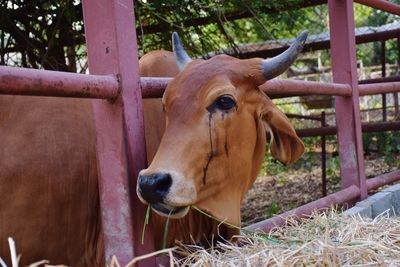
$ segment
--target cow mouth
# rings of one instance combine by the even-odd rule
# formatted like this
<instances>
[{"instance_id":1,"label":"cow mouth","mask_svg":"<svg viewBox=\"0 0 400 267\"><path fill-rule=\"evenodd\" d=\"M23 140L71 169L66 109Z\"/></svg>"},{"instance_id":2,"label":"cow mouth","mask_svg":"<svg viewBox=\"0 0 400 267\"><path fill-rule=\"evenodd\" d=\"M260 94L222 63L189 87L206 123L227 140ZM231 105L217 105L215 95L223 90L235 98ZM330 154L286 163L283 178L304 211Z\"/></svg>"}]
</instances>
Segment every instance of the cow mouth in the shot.
<instances>
[{"instance_id":1,"label":"cow mouth","mask_svg":"<svg viewBox=\"0 0 400 267\"><path fill-rule=\"evenodd\" d=\"M151 206L153 210L154 211L159 215L161 216L173 218L181 218L185 216L189 210L189 206L186 206L174 207L161 203L152 203Z\"/></svg>"}]
</instances>

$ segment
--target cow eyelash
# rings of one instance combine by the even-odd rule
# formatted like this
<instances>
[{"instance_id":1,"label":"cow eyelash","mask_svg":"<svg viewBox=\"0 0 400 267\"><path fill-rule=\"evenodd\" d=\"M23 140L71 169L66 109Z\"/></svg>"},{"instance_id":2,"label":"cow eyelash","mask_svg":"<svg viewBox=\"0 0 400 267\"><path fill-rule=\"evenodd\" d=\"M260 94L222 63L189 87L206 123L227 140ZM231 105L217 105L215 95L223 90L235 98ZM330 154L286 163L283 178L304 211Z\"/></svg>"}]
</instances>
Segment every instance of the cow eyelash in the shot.
<instances>
[{"instance_id":1,"label":"cow eyelash","mask_svg":"<svg viewBox=\"0 0 400 267\"><path fill-rule=\"evenodd\" d=\"M236 102L232 96L228 95L222 95L216 99L212 105L213 107L223 111L228 111L232 109L237 107L237 106Z\"/></svg>"}]
</instances>

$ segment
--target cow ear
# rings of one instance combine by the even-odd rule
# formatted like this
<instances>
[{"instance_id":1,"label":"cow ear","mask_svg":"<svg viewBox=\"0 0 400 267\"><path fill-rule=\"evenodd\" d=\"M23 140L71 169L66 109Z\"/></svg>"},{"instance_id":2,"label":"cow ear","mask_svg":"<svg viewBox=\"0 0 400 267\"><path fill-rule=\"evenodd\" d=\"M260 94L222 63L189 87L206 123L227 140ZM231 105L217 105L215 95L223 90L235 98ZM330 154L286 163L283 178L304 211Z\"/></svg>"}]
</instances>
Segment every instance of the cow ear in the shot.
<instances>
[{"instance_id":1,"label":"cow ear","mask_svg":"<svg viewBox=\"0 0 400 267\"><path fill-rule=\"evenodd\" d=\"M278 160L284 164L290 164L296 161L300 158L304 151L304 145L300 138L297 135L294 129L286 115L275 106L269 98L262 114L262 119L265 127L270 136L270 151L273 157Z\"/></svg>"}]
</instances>

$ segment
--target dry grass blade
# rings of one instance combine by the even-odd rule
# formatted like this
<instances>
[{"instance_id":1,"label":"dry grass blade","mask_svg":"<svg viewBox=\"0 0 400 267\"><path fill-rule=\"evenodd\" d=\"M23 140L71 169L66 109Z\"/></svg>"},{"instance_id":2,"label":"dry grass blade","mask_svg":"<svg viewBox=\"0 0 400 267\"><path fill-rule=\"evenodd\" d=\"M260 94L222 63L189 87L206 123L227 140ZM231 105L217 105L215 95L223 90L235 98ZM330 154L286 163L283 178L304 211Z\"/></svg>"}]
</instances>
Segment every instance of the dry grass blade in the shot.
<instances>
[{"instance_id":1,"label":"dry grass blade","mask_svg":"<svg viewBox=\"0 0 400 267\"><path fill-rule=\"evenodd\" d=\"M149 221L150 213L151 209L151 205L149 203L148 205L145 218L143 225L142 233L141 242L142 246L144 243L144 239L146 226L148 225Z\"/></svg>"},{"instance_id":2,"label":"dry grass blade","mask_svg":"<svg viewBox=\"0 0 400 267\"><path fill-rule=\"evenodd\" d=\"M134 265L136 263L142 260L160 255L161 254L168 254L170 257L170 266L174 266L173 263L173 256L172 252L177 249L174 247L172 248L164 249L160 250L144 255L133 258L129 263L124 266L125 267L130 267ZM108 267L121 267L121 266L116 256L113 256L111 260L111 263L106 265Z\"/></svg>"},{"instance_id":3,"label":"dry grass blade","mask_svg":"<svg viewBox=\"0 0 400 267\"><path fill-rule=\"evenodd\" d=\"M358 216L346 217L334 211L318 214L313 214L310 219L305 219L298 221L289 219L286 226L277 228L266 237L277 242L268 242L269 239L264 239L259 236L248 234L242 238L241 245L229 243L220 243L213 249L206 249L195 246L182 246L173 254L187 256L183 258L174 258L174 264L181 266L233 266L237 267L248 266L381 266L400 266L400 217L394 217L390 218L386 212L374 220L362 218Z\"/></svg>"},{"instance_id":4,"label":"dry grass blade","mask_svg":"<svg viewBox=\"0 0 400 267\"><path fill-rule=\"evenodd\" d=\"M173 248L163 249L155 252L140 256L137 257L131 260L125 267L129 267L134 265L136 262L149 258L162 254L166 253L170 254L176 249L175 247Z\"/></svg>"},{"instance_id":5,"label":"dry grass blade","mask_svg":"<svg viewBox=\"0 0 400 267\"><path fill-rule=\"evenodd\" d=\"M13 238L9 237L8 240L10 251L10 255L12 266L13 267L19 267L19 263L21 256L22 255L17 255L15 241L14 242ZM28 265L28 267L37 267L41 266L48 267L69 267L65 265L50 265L48 260L41 260L34 263ZM7 267L6 263L5 263L1 257L0 258L0 266L3 267Z\"/></svg>"},{"instance_id":6,"label":"dry grass blade","mask_svg":"<svg viewBox=\"0 0 400 267\"><path fill-rule=\"evenodd\" d=\"M20 256L17 256L16 252L15 241L14 242L13 238L9 237L8 240L10 251L11 255L12 267L18 267L19 265L19 260Z\"/></svg>"},{"instance_id":7,"label":"dry grass blade","mask_svg":"<svg viewBox=\"0 0 400 267\"><path fill-rule=\"evenodd\" d=\"M42 265L43 265L47 264L46 265L50 263L48 260L42 260L37 262L36 262L29 265L28 267L38 267Z\"/></svg>"},{"instance_id":8,"label":"dry grass blade","mask_svg":"<svg viewBox=\"0 0 400 267\"><path fill-rule=\"evenodd\" d=\"M7 266L3 259L0 257L0 266L3 267L7 267Z\"/></svg>"},{"instance_id":9,"label":"dry grass blade","mask_svg":"<svg viewBox=\"0 0 400 267\"><path fill-rule=\"evenodd\" d=\"M121 267L121 266L118 260L115 255L114 255L111 260L111 262L109 266L107 263L107 267Z\"/></svg>"}]
</instances>

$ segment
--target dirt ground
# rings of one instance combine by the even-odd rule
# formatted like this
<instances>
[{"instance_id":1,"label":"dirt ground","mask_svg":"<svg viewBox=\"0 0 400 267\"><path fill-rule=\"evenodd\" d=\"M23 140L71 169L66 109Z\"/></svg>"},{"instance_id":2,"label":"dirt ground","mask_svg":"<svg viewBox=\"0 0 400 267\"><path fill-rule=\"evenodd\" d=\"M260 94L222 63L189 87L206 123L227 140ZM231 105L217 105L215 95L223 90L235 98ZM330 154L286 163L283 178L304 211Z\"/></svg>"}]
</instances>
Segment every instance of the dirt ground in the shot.
<instances>
[{"instance_id":1,"label":"dirt ground","mask_svg":"<svg viewBox=\"0 0 400 267\"><path fill-rule=\"evenodd\" d=\"M312 167L307 170L303 168L293 169L275 176L266 176L258 177L256 181L244 200L241 210L243 224L246 225L254 223L281 213L312 201L322 197L321 167L319 162L315 162ZM374 177L378 175L398 169L400 164L400 155L395 156L390 160L385 159L376 155L371 155L365 157L366 177ZM328 194L338 191L340 188L340 179L336 176L327 176L327 186Z\"/></svg>"}]
</instances>

